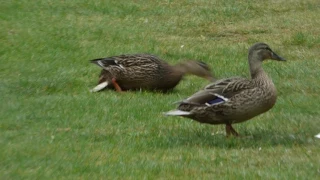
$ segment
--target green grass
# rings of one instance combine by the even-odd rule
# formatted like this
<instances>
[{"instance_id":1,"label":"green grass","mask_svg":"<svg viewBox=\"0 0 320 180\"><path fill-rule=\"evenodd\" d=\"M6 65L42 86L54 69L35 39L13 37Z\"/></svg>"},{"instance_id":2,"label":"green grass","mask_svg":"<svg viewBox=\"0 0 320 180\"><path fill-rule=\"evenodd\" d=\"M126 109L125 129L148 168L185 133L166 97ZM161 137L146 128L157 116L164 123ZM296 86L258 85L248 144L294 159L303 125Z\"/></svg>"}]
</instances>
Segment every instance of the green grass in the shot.
<instances>
[{"instance_id":1,"label":"green grass","mask_svg":"<svg viewBox=\"0 0 320 180\"><path fill-rule=\"evenodd\" d=\"M0 11L0 60L0 179L218 179L320 179L320 141L313 136L320 132L319 124L320 118L319 92L320 4L318 0L296 1L237 1L233 0L219 1L194 0L184 1L97 1L91 2L82 0L54 1L38 1L14 0L1 2ZM90 93L89 89L95 87L100 69L89 63L90 59L127 53L148 53L155 54L173 64L183 59L199 59L209 64L218 78L239 75L248 77L247 50L254 42L266 42L280 55L287 59L287 63L268 62L264 64L264 69L269 73L277 87L279 96L276 106L270 111L247 122L233 126L242 134L252 138L225 138L223 126L204 125L190 120L176 117L164 117L161 113L176 108L173 103L190 95L207 84L204 80L194 77L186 77L173 92L166 94L147 92L129 92L120 94L112 91L106 91L99 93Z\"/></svg>"}]
</instances>

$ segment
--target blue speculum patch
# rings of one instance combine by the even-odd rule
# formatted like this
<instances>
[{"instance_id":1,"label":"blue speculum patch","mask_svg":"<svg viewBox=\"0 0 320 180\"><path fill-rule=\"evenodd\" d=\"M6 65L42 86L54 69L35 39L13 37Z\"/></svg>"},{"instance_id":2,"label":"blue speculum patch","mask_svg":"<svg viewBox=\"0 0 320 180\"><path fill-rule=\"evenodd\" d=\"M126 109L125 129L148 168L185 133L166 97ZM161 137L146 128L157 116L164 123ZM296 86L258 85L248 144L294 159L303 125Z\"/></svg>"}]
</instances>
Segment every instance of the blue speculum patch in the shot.
<instances>
[{"instance_id":1,"label":"blue speculum patch","mask_svg":"<svg viewBox=\"0 0 320 180\"><path fill-rule=\"evenodd\" d=\"M221 98L217 97L216 98L207 102L207 103L211 105L223 102L225 102L225 100Z\"/></svg>"}]
</instances>

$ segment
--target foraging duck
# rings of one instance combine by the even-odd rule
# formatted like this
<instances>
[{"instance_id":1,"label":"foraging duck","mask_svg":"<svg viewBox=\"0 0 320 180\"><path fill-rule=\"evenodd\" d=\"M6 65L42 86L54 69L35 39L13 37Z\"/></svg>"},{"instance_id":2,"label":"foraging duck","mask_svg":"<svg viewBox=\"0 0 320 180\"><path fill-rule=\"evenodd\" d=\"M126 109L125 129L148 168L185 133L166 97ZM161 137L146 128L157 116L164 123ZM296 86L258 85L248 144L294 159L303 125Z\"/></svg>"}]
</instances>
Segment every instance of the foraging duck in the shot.
<instances>
[{"instance_id":1,"label":"foraging duck","mask_svg":"<svg viewBox=\"0 0 320 180\"><path fill-rule=\"evenodd\" d=\"M272 81L265 72L262 67L262 62L267 59L282 61L286 60L274 53L266 43L256 43L249 49L248 60L250 69L251 79L236 77L229 78L218 80L199 91L181 102L177 109L167 112L166 115L180 116L192 119L201 123L216 124L225 124L227 137L231 134L235 136L239 135L231 125L235 123L240 123L248 120L271 109L274 105L276 103L277 95L276 89Z\"/></svg>"},{"instance_id":2,"label":"foraging duck","mask_svg":"<svg viewBox=\"0 0 320 180\"><path fill-rule=\"evenodd\" d=\"M90 61L104 69L100 73L98 85L91 90L91 92L96 92L101 90L107 87L113 88L117 91L130 90L144 89L151 90L156 90L165 92L174 88L180 81L185 74L192 74L213 81L213 77L211 73L208 65L202 62L198 61L185 61L180 63L173 66L169 65L168 63L153 55L145 54L136 54L132 55L124 55L95 59Z\"/></svg>"}]
</instances>

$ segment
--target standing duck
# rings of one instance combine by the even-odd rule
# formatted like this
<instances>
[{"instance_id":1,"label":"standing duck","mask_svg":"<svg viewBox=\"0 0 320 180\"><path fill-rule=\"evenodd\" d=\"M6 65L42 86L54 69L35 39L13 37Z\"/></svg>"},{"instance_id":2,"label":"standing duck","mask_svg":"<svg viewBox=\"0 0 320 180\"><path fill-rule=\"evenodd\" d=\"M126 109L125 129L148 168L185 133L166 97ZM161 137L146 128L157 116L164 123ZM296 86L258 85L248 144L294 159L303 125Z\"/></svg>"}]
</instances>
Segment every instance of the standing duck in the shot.
<instances>
[{"instance_id":1,"label":"standing duck","mask_svg":"<svg viewBox=\"0 0 320 180\"><path fill-rule=\"evenodd\" d=\"M285 59L279 56L265 43L256 43L249 49L248 60L250 69L251 79L236 77L222 79L210 84L190 97L182 101L176 110L168 111L166 115L180 116L192 119L201 123L216 124L225 124L226 130L226 135L228 136L232 135L237 136L239 135L232 126L232 124L246 121L271 109L274 105L276 103L277 95L276 89L272 81L265 72L262 67L262 62L267 59L281 61L285 61Z\"/></svg>"},{"instance_id":2,"label":"standing duck","mask_svg":"<svg viewBox=\"0 0 320 180\"><path fill-rule=\"evenodd\" d=\"M185 61L173 66L170 65L156 56L147 54L136 54L132 55L124 55L95 59L90 61L104 69L100 73L98 85L91 90L91 92L96 92L101 90L107 87L110 88L114 88L116 91L135 90L139 89L156 90L165 92L174 88L180 81L185 74L192 74L213 81L213 77L207 64L199 61Z\"/></svg>"}]
</instances>

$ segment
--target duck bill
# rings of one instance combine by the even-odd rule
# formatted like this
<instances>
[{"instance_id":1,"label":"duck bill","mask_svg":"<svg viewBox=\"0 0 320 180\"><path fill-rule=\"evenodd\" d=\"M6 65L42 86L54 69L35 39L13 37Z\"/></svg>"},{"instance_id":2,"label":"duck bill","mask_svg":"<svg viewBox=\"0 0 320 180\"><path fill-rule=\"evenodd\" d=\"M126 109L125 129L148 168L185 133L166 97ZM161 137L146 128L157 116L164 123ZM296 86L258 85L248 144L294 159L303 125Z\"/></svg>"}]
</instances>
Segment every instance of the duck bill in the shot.
<instances>
[{"instance_id":1,"label":"duck bill","mask_svg":"<svg viewBox=\"0 0 320 180\"><path fill-rule=\"evenodd\" d=\"M272 52L271 59L277 60L280 61L286 61L286 59L281 57L281 56L278 55L274 52Z\"/></svg>"}]
</instances>

